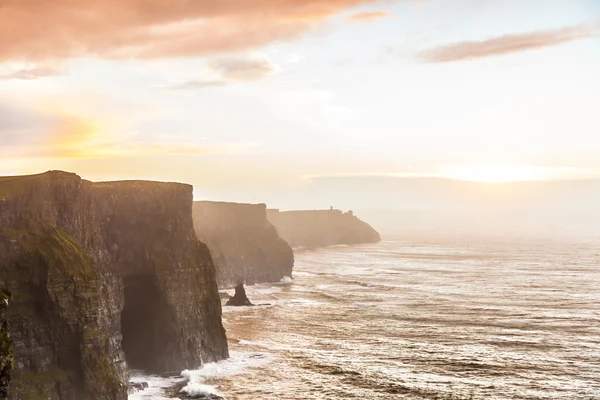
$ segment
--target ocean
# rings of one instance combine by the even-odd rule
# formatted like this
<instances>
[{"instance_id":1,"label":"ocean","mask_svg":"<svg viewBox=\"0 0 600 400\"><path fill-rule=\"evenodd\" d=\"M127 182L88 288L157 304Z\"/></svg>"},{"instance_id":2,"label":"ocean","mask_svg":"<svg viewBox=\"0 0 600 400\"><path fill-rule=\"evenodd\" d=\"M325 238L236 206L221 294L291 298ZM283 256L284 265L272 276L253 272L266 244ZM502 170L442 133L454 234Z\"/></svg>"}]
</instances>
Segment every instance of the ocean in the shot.
<instances>
[{"instance_id":1,"label":"ocean","mask_svg":"<svg viewBox=\"0 0 600 400\"><path fill-rule=\"evenodd\" d=\"M400 238L373 245L343 246L297 252L293 278L280 283L249 286L247 290L250 300L259 306L235 308L224 307L223 318L231 350L231 359L184 372L190 393L213 392L229 400L286 399L443 399L450 395L456 398L491 399L600 399L600 240L436 239L421 240ZM165 399L161 387L172 385L175 381L138 374L133 380L148 381L151 388L133 395L129 399Z\"/></svg>"}]
</instances>

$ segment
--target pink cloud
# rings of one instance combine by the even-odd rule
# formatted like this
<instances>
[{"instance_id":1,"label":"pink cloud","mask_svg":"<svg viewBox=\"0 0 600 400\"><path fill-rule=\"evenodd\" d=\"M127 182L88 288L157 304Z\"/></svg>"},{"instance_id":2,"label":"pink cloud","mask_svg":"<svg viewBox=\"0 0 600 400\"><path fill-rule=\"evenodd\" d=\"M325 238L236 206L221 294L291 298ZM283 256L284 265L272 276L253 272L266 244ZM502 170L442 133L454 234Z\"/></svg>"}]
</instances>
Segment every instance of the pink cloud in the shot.
<instances>
[{"instance_id":1,"label":"pink cloud","mask_svg":"<svg viewBox=\"0 0 600 400\"><path fill-rule=\"evenodd\" d=\"M275 0L163 1L133 0L95 0L83 1L61 0L3 0L0 12L0 61L13 60L23 60L64 59L81 56L95 56L107 58L155 58L196 56L242 50L266 45L276 41L292 39L310 30L318 22L353 7L370 3L375 0Z\"/></svg>"},{"instance_id":2,"label":"pink cloud","mask_svg":"<svg viewBox=\"0 0 600 400\"><path fill-rule=\"evenodd\" d=\"M590 24L582 24L559 29L517 34L510 34L479 41L473 41L461 42L434 48L421 52L419 56L422 61L429 63L438 63L467 60L501 55L552 46L577 40L592 37L596 27Z\"/></svg>"}]
</instances>

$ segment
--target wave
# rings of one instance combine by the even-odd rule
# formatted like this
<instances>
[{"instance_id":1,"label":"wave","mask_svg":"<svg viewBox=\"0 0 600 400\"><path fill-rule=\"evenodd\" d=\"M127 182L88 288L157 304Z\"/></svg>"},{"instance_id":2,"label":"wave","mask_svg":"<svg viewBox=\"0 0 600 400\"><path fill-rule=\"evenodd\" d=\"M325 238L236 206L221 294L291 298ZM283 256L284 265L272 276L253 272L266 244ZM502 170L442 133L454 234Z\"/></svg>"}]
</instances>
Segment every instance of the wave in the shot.
<instances>
[{"instance_id":1,"label":"wave","mask_svg":"<svg viewBox=\"0 0 600 400\"><path fill-rule=\"evenodd\" d=\"M212 385L210 381L215 379L243 374L255 368L259 368L272 361L274 357L271 353L263 352L239 351L230 351L230 358L216 362L204 364L201 368L194 370L185 370L181 372L181 377L177 378L164 378L153 375L145 375L139 371L131 371L131 376L130 380L133 382L145 382L149 385L145 390L130 394L127 400L168 400L173 397L165 397L164 389L173 387L179 384L182 385L181 392L193 397L216 395L214 396L221 396L218 385Z\"/></svg>"},{"instance_id":2,"label":"wave","mask_svg":"<svg viewBox=\"0 0 600 400\"><path fill-rule=\"evenodd\" d=\"M348 280L343 282L346 282L344 283L357 285L368 288L400 288L403 286L399 285L384 283L379 283L363 281L355 280Z\"/></svg>"},{"instance_id":3,"label":"wave","mask_svg":"<svg viewBox=\"0 0 600 400\"><path fill-rule=\"evenodd\" d=\"M190 380L181 390L181 392L193 397L198 397L202 396L204 397L212 395L221 396L221 395L218 391L214 386L192 382Z\"/></svg>"},{"instance_id":4,"label":"wave","mask_svg":"<svg viewBox=\"0 0 600 400\"><path fill-rule=\"evenodd\" d=\"M318 275L313 273L302 271L294 271L294 276L299 277L309 277L316 276Z\"/></svg>"},{"instance_id":5,"label":"wave","mask_svg":"<svg viewBox=\"0 0 600 400\"><path fill-rule=\"evenodd\" d=\"M230 351L230 358L216 362L204 364L200 369L194 370L184 370L181 375L192 381L201 383L207 379L219 377L231 376L240 374L251 368L255 368L260 367L272 361L274 356L271 353L263 352Z\"/></svg>"},{"instance_id":6,"label":"wave","mask_svg":"<svg viewBox=\"0 0 600 400\"><path fill-rule=\"evenodd\" d=\"M166 397L164 393L164 388L173 386L183 381L183 378L165 378L153 375L145 375L139 371L131 371L130 381L136 383L140 383L144 382L148 384L148 388L128 395L128 400L170 400L172 397Z\"/></svg>"},{"instance_id":7,"label":"wave","mask_svg":"<svg viewBox=\"0 0 600 400\"><path fill-rule=\"evenodd\" d=\"M238 342L239 345L248 346L267 347L269 346L269 344L265 342L253 341L241 339Z\"/></svg>"}]
</instances>

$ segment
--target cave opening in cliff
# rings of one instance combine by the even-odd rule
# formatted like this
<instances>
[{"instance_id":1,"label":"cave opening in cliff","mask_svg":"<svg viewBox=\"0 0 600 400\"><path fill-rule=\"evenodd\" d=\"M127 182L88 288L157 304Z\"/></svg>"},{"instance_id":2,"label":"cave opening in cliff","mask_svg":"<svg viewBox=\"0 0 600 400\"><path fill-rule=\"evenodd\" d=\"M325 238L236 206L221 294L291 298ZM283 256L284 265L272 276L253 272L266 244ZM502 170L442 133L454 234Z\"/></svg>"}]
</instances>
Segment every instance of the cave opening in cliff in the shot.
<instances>
[{"instance_id":1,"label":"cave opening in cliff","mask_svg":"<svg viewBox=\"0 0 600 400\"><path fill-rule=\"evenodd\" d=\"M156 358L163 344L159 336L161 321L160 311L161 307L161 294L157 285L155 276L151 274L143 274L128 277L124 279L124 306L121 316L122 347L129 367L133 369L152 371L156 371Z\"/></svg>"}]
</instances>

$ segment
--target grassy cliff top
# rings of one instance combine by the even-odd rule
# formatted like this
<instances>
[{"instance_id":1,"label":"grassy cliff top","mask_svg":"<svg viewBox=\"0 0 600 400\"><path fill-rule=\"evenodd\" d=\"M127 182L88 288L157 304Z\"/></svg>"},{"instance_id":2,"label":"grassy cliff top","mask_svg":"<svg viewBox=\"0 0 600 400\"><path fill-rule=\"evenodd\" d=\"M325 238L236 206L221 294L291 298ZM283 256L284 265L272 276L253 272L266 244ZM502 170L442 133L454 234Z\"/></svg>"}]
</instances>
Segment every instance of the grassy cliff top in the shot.
<instances>
[{"instance_id":1,"label":"grassy cliff top","mask_svg":"<svg viewBox=\"0 0 600 400\"><path fill-rule=\"evenodd\" d=\"M132 189L171 189L175 187L187 188L191 190L192 186L186 183L172 182L151 181L147 180L124 180L120 181L113 181L95 182L91 182L94 188L107 189L125 189L123 188Z\"/></svg>"},{"instance_id":2,"label":"grassy cliff top","mask_svg":"<svg viewBox=\"0 0 600 400\"><path fill-rule=\"evenodd\" d=\"M0 184L7 181L16 180L20 180L39 179L62 176L74 178L81 179L78 175L74 173L57 170L52 170L37 174L22 175L8 176L3 176L5 177L0 176Z\"/></svg>"},{"instance_id":3,"label":"grassy cliff top","mask_svg":"<svg viewBox=\"0 0 600 400\"><path fill-rule=\"evenodd\" d=\"M100 189L112 189L151 190L149 189L160 190L173 189L174 187L185 188L185 190L191 192L192 186L187 184L174 182L162 182L142 180L131 180L98 182L94 182L83 180L78 174L62 171L54 170L38 174L0 177L0 200L9 200L23 193L34 184L47 183L58 180L74 180L88 182L95 188Z\"/></svg>"},{"instance_id":4,"label":"grassy cliff top","mask_svg":"<svg viewBox=\"0 0 600 400\"><path fill-rule=\"evenodd\" d=\"M32 187L32 185L46 183L59 179L63 179L82 180L77 174L60 171L49 171L44 173L30 175L14 176L0 177L0 201L5 200L9 200L22 194Z\"/></svg>"},{"instance_id":5,"label":"grassy cliff top","mask_svg":"<svg viewBox=\"0 0 600 400\"><path fill-rule=\"evenodd\" d=\"M266 210L266 204L264 203L244 203L236 202L216 201L204 200L200 200L198 201L194 201L194 204L196 204L200 206L202 205L206 205L211 206L211 205L218 206L230 206L235 207L233 206L242 207L248 207L265 208Z\"/></svg>"}]
</instances>

